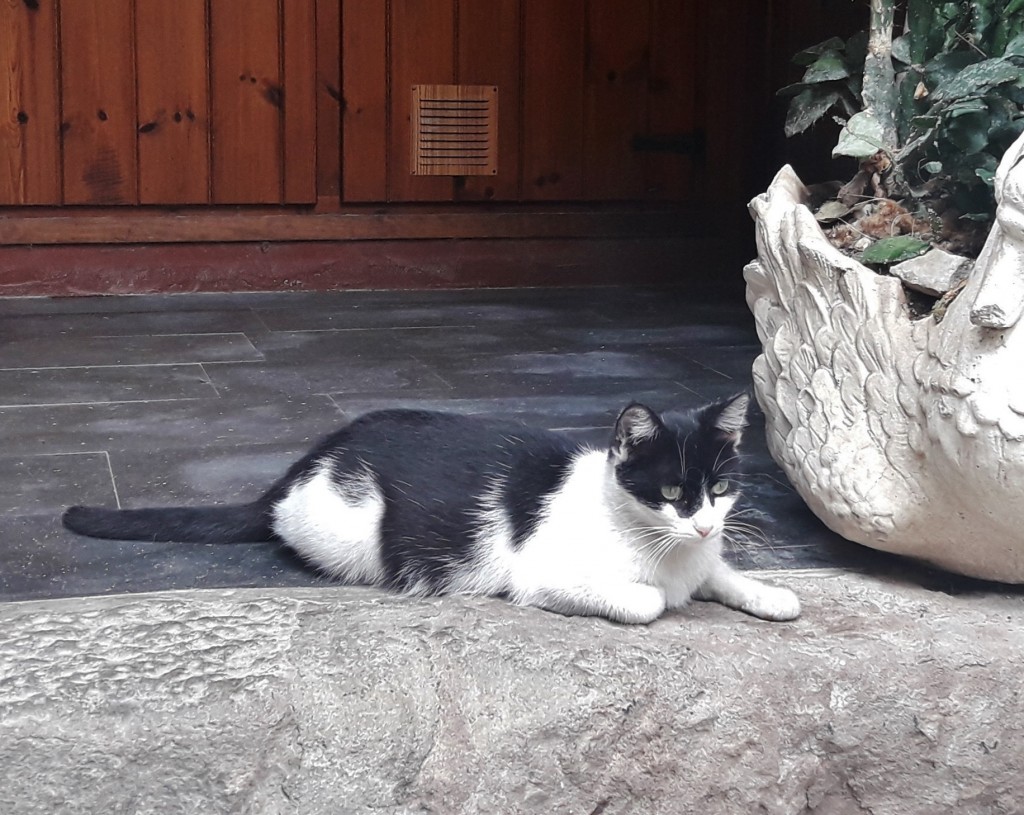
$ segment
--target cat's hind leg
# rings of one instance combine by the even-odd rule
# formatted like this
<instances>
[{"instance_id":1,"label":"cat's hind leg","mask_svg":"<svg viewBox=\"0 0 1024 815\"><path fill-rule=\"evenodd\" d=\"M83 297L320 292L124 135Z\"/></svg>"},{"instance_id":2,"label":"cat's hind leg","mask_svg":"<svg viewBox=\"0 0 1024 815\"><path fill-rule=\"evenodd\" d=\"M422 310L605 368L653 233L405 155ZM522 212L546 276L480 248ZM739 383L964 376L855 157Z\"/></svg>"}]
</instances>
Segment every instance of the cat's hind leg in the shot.
<instances>
[{"instance_id":1,"label":"cat's hind leg","mask_svg":"<svg viewBox=\"0 0 1024 815\"><path fill-rule=\"evenodd\" d=\"M532 589L514 598L519 604L535 606L570 616L598 616L626 624L647 624L661 616L666 606L665 593L661 588L645 584L625 582L600 586L588 585L545 586Z\"/></svg>"},{"instance_id":2,"label":"cat's hind leg","mask_svg":"<svg viewBox=\"0 0 1024 815\"><path fill-rule=\"evenodd\" d=\"M800 604L796 595L788 589L770 586L740 574L721 561L713 570L694 595L698 599L716 601L730 608L739 610L761 619L776 621L794 620L800 613Z\"/></svg>"}]
</instances>

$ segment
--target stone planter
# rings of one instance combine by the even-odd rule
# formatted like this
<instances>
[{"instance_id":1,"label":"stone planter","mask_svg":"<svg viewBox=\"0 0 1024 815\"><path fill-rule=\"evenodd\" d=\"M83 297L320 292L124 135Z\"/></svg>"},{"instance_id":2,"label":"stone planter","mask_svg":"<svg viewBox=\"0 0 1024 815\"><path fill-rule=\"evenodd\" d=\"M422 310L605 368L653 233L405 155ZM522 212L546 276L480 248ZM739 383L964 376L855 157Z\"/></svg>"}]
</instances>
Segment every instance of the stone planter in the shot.
<instances>
[{"instance_id":1,"label":"stone planter","mask_svg":"<svg viewBox=\"0 0 1024 815\"><path fill-rule=\"evenodd\" d=\"M848 539L878 549L924 559L951 571L1006 582L1024 583L1024 332L1021 327L1024 293L1024 140L1021 136L1002 159L996 178L997 220L968 283L941 320L911 318L900 281L876 274L830 245L806 205L807 191L789 166L780 170L768 191L750 203L757 231L758 259L746 266L747 298L764 349L753 368L755 393L765 413L768 448L814 513L832 529Z\"/></svg>"}]
</instances>

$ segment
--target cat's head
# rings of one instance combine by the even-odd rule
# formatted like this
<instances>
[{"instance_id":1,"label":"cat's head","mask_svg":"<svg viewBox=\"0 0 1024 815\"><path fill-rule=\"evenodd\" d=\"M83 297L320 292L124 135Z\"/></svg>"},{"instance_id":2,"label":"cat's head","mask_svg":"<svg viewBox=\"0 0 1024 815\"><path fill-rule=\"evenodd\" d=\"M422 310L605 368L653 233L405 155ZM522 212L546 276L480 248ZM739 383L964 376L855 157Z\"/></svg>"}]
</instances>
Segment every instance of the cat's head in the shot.
<instances>
[{"instance_id":1,"label":"cat's head","mask_svg":"<svg viewBox=\"0 0 1024 815\"><path fill-rule=\"evenodd\" d=\"M608 455L617 483L629 496L635 512L654 529L671 536L679 543L699 544L717 539L724 529L726 518L739 496L740 461L738 451L743 432L747 425L748 395L741 394L689 413L660 415L638 402L627 406L618 417Z\"/></svg>"}]
</instances>

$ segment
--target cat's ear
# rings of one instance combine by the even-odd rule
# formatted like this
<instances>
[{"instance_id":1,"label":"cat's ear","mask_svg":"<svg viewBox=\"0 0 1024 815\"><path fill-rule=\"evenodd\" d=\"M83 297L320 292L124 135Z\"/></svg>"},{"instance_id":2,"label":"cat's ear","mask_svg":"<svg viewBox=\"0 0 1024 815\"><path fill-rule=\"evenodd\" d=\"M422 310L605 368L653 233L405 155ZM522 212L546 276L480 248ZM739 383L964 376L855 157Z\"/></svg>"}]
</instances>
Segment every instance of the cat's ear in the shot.
<instances>
[{"instance_id":1,"label":"cat's ear","mask_svg":"<svg viewBox=\"0 0 1024 815\"><path fill-rule=\"evenodd\" d=\"M639 403L632 403L621 412L616 422L614 436L610 452L611 457L618 462L624 461L629 456L629 451L640 443L654 439L659 433L663 426L661 420L654 411Z\"/></svg>"},{"instance_id":2,"label":"cat's ear","mask_svg":"<svg viewBox=\"0 0 1024 815\"><path fill-rule=\"evenodd\" d=\"M727 441L734 445L738 445L747 426L747 417L749 406L749 395L744 392L724 401L709 406L702 411L702 418L716 430L722 433Z\"/></svg>"}]
</instances>

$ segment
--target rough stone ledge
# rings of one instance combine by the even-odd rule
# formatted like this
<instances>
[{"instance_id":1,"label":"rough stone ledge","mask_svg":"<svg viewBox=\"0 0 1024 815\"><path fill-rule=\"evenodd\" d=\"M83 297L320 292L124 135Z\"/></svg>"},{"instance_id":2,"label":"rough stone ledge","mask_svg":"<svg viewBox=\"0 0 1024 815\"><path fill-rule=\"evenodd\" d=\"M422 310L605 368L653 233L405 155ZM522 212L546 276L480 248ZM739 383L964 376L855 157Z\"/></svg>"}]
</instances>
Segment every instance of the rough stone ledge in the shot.
<instances>
[{"instance_id":1,"label":"rough stone ledge","mask_svg":"<svg viewBox=\"0 0 1024 815\"><path fill-rule=\"evenodd\" d=\"M0 812L6 813L458 813L807 813L978 814L1024 812L1024 704L1024 597L983 594L956 597L857 575L826 576L789 573L777 577L800 592L806 611L794 624L767 624L711 604L699 604L645 628L628 628L593 619L571 619L490 600L411 600L358 588L186 592L0 605Z\"/></svg>"}]
</instances>

